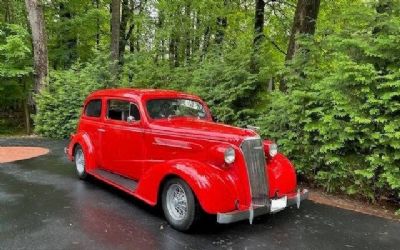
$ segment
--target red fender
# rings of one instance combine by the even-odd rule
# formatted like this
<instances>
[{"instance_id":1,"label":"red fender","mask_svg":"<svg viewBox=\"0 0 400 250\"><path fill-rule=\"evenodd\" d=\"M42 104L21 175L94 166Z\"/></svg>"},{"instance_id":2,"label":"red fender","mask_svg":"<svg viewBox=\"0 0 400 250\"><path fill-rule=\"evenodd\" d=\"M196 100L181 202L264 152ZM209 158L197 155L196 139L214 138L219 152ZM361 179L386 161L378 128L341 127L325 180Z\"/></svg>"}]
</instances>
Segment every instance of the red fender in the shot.
<instances>
[{"instance_id":1,"label":"red fender","mask_svg":"<svg viewBox=\"0 0 400 250\"><path fill-rule=\"evenodd\" d=\"M177 176L185 181L191 188L204 211L211 214L215 214L219 212L226 212L233 211L236 205L237 191L235 186L232 180L234 180L227 171L201 162L190 160L173 160L153 167L146 172L142 177L135 192L135 195L147 202L153 205L157 204L160 186L161 183L169 177Z\"/></svg>"},{"instance_id":2,"label":"red fender","mask_svg":"<svg viewBox=\"0 0 400 250\"><path fill-rule=\"evenodd\" d=\"M70 143L68 147L67 153L70 160L73 160L74 150L75 146L78 144L82 147L84 154L85 157L86 171L90 171L96 167L96 161L93 143L92 143L90 138L88 134L86 133L80 133L75 135L71 138L71 139Z\"/></svg>"}]
</instances>

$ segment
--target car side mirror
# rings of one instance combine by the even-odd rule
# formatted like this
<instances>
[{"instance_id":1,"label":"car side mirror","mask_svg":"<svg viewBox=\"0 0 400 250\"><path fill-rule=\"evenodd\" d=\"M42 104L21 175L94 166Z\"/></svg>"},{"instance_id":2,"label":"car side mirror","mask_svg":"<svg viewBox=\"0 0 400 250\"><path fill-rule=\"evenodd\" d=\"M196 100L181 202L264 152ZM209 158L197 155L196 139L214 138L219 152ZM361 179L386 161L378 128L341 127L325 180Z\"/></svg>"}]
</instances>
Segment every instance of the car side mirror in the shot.
<instances>
[{"instance_id":1,"label":"car side mirror","mask_svg":"<svg viewBox=\"0 0 400 250\"><path fill-rule=\"evenodd\" d=\"M135 121L135 117L133 116L128 116L127 118L127 122L130 123Z\"/></svg>"}]
</instances>

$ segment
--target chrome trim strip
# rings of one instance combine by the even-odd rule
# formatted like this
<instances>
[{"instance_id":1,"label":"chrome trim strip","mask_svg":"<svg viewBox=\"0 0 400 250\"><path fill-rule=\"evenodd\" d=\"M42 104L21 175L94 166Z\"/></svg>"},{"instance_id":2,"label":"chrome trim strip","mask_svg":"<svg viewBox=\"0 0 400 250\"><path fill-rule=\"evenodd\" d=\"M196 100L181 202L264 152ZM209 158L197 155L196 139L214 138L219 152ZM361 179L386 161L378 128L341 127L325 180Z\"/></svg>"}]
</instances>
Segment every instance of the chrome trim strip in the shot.
<instances>
[{"instance_id":1,"label":"chrome trim strip","mask_svg":"<svg viewBox=\"0 0 400 250\"><path fill-rule=\"evenodd\" d=\"M187 149L188 150L192 149L192 148L189 144L189 143L182 141L174 140L170 139L166 139L157 137L154 140L153 145L170 147L175 148Z\"/></svg>"}]
</instances>

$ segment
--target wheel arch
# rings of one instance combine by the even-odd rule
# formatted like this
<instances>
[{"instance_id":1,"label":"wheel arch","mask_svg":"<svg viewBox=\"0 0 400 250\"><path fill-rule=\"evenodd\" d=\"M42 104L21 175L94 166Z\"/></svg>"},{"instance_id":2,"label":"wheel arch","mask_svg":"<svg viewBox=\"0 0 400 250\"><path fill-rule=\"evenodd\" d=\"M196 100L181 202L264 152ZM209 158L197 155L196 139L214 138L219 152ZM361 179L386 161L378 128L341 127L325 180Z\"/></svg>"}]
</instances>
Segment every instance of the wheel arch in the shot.
<instances>
[{"instance_id":1,"label":"wheel arch","mask_svg":"<svg viewBox=\"0 0 400 250\"><path fill-rule=\"evenodd\" d=\"M183 161L179 161L169 162L158 166L154 166L144 174L139 183L136 193L142 199L153 205L160 205L163 188L166 182L172 178L179 178L186 182L193 192L196 199L199 203L201 208L206 212L210 214L215 214L219 212L227 212L235 209L235 203L237 195L235 193L236 188L233 188L232 178L225 173L223 169L217 169L204 163L190 160Z\"/></svg>"},{"instance_id":2,"label":"wheel arch","mask_svg":"<svg viewBox=\"0 0 400 250\"><path fill-rule=\"evenodd\" d=\"M86 133L82 133L75 135L73 139L70 143L69 150L71 160L74 160L74 157L75 151L78 145L81 147L84 153L85 158L87 165L86 167L88 171L89 170L93 169L96 165L95 150L92 142L89 135Z\"/></svg>"},{"instance_id":3,"label":"wheel arch","mask_svg":"<svg viewBox=\"0 0 400 250\"><path fill-rule=\"evenodd\" d=\"M175 174L167 174L160 182L157 193L157 205L160 205L161 203L162 197L161 193L162 194L165 184L171 179L177 178L182 179L181 177Z\"/></svg>"},{"instance_id":4,"label":"wheel arch","mask_svg":"<svg viewBox=\"0 0 400 250\"><path fill-rule=\"evenodd\" d=\"M75 142L72 147L72 152L71 150L72 154L72 159L75 160L75 153L77 146L78 146L82 147L79 142Z\"/></svg>"}]
</instances>

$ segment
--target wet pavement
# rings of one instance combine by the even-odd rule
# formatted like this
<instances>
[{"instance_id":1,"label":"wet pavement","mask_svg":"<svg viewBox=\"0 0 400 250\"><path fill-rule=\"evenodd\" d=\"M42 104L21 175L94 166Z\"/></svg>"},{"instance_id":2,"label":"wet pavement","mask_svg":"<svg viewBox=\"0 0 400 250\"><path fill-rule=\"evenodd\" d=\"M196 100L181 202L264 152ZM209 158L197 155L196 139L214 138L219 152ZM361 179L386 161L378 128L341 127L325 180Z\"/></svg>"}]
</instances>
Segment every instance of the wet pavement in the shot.
<instances>
[{"instance_id":1,"label":"wet pavement","mask_svg":"<svg viewBox=\"0 0 400 250\"><path fill-rule=\"evenodd\" d=\"M318 204L308 201L304 202L299 210L293 208L274 214L256 218L252 226L245 221L229 225L220 225L210 222L204 223L201 228L190 234L180 233L169 227L159 209L153 208L127 195L96 180L82 181L76 177L72 163L68 162L63 153L63 148L67 142L36 139L0 139L0 146L39 146L51 148L50 154L36 158L12 163L0 164L0 249L160 249L372 249L400 249L400 223L393 221Z\"/></svg>"}]
</instances>

